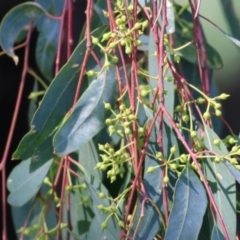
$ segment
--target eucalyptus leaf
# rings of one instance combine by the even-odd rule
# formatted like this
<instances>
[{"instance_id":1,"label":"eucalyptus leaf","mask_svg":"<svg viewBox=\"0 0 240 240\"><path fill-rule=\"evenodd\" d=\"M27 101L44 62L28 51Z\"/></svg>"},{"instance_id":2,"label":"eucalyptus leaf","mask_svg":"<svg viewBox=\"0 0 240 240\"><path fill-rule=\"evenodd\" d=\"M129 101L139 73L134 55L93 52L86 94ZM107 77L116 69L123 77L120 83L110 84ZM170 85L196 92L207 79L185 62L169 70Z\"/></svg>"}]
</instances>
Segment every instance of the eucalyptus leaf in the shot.
<instances>
[{"instance_id":1,"label":"eucalyptus leaf","mask_svg":"<svg viewBox=\"0 0 240 240\"><path fill-rule=\"evenodd\" d=\"M79 162L83 167L85 169L93 176L99 180L99 182L102 178L102 171L98 169L95 168L97 163L100 162L99 155L98 157L98 152L95 145L93 140L91 140L85 144L81 147L79 148L78 153Z\"/></svg>"},{"instance_id":2,"label":"eucalyptus leaf","mask_svg":"<svg viewBox=\"0 0 240 240\"><path fill-rule=\"evenodd\" d=\"M188 166L186 166L180 176L176 184L174 196L174 203L173 208L169 217L168 227L165 236L164 240L184 240L189 239L193 240L198 239L198 235L201 228L202 224L203 217L206 210L207 204L207 198L205 190L201 182L195 172Z\"/></svg>"},{"instance_id":3,"label":"eucalyptus leaf","mask_svg":"<svg viewBox=\"0 0 240 240\"><path fill-rule=\"evenodd\" d=\"M24 161L15 167L9 176L7 182L7 187L10 192L10 194L8 197L8 203L14 206L18 207L23 205L29 201L30 199L34 197L40 188L42 183L50 168L52 163L52 160L50 160L43 165L35 171L31 173L30 173L29 169L31 161L31 159L26 160L28 161Z\"/></svg>"},{"instance_id":4,"label":"eucalyptus leaf","mask_svg":"<svg viewBox=\"0 0 240 240\"><path fill-rule=\"evenodd\" d=\"M145 171L143 181L146 193L146 197L152 201L145 201L143 193L138 195L137 206L136 212L134 216L134 220L130 230L130 236L134 239L138 240L145 239L153 239L159 230L162 223L161 216L162 197L161 193L162 185L162 171L159 165L160 164L159 160L155 159L154 157L159 150L157 142L158 128L158 124L156 123L151 134L147 150L147 154L145 158ZM145 105L144 108L150 122L153 118L153 112L148 108ZM147 171L151 168L156 168L152 173ZM144 212L144 215L141 214Z\"/></svg>"},{"instance_id":5,"label":"eucalyptus leaf","mask_svg":"<svg viewBox=\"0 0 240 240\"><path fill-rule=\"evenodd\" d=\"M33 156L46 139L53 133L61 122L64 117L72 107L75 92L79 76L80 66L82 63L84 56L84 52L86 48L86 40L83 40L77 47L68 61L63 67L52 82L49 87L43 98L41 103L34 116L31 124L32 128L23 138L20 143L17 149L13 154L13 159L23 159L25 160ZM87 69L89 70L95 67L95 61L90 57L88 62ZM105 25L93 32L100 35L106 30ZM86 78L84 78L83 85L84 90L84 84L88 84Z\"/></svg>"},{"instance_id":6,"label":"eucalyptus leaf","mask_svg":"<svg viewBox=\"0 0 240 240\"><path fill-rule=\"evenodd\" d=\"M217 163L210 159L206 159L208 160L202 162L202 164L205 174L210 186L214 196L216 203L221 215L224 222L229 235L230 239L234 239L236 231L236 211L235 213L236 205L236 188L235 179L231 172L229 171L227 167L223 162ZM214 131L204 124L205 133L204 138L204 142L206 147L210 150L221 156L228 154L228 152L225 146L221 140L219 146L214 145L213 141L220 138L214 132ZM222 231L219 221L217 221L217 225L220 231Z\"/></svg>"},{"instance_id":7,"label":"eucalyptus leaf","mask_svg":"<svg viewBox=\"0 0 240 240\"><path fill-rule=\"evenodd\" d=\"M212 240L225 240L225 238L221 231L219 230L218 226L215 225L212 232L211 239Z\"/></svg>"},{"instance_id":8,"label":"eucalyptus leaf","mask_svg":"<svg viewBox=\"0 0 240 240\"><path fill-rule=\"evenodd\" d=\"M38 3L28 2L27 3L23 3L13 8L6 14L1 23L0 28L0 43L2 48L9 56L13 58L13 59L16 65L17 64L19 60L17 56L15 55L13 47L16 40L23 28L30 23L31 20L35 20L47 14L47 13Z\"/></svg>"},{"instance_id":9,"label":"eucalyptus leaf","mask_svg":"<svg viewBox=\"0 0 240 240\"><path fill-rule=\"evenodd\" d=\"M118 238L120 234L120 227L119 227L115 216L113 215L108 219L107 224L107 228L103 230L101 228L101 223L102 223L108 218L106 217L110 214L103 214L97 207L97 206L102 205L106 207L110 206L113 203L109 200L111 197L107 190L102 183L88 173L87 171L83 170L84 174L84 179L88 189L90 197L92 201L93 213L94 211L95 216L92 221L90 228L90 230L88 231L86 239L89 240L95 240L97 235L98 240L99 239L108 240L118 239ZM116 213L121 220L123 217L120 210L118 209L117 208ZM98 193L101 192L105 194L107 198L99 198Z\"/></svg>"},{"instance_id":10,"label":"eucalyptus leaf","mask_svg":"<svg viewBox=\"0 0 240 240\"><path fill-rule=\"evenodd\" d=\"M111 111L104 108L104 102L108 103L114 107L117 96L117 81L115 75L115 71L112 66L109 70L103 69L94 81L90 85L79 100L73 110L73 111L58 130L54 137L53 142L56 154L60 156L64 156L76 150L80 147L87 143L93 137L105 126L105 121L107 117L111 115Z\"/></svg>"}]
</instances>

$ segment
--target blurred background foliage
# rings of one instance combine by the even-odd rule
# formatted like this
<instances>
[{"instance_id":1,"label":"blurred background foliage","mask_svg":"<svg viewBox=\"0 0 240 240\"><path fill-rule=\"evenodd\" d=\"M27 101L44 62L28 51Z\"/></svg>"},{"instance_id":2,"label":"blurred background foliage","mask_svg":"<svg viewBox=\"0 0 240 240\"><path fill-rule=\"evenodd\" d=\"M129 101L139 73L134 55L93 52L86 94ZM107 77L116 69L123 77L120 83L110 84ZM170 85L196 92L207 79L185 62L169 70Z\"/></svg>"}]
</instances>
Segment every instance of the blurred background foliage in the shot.
<instances>
[{"instance_id":1,"label":"blurred background foliage","mask_svg":"<svg viewBox=\"0 0 240 240\"><path fill-rule=\"evenodd\" d=\"M234 44L221 32L219 30L204 19L200 19L208 43L216 49L221 56L223 63L223 68L214 71L213 78L213 84L212 89L215 85L220 92L225 92L231 95L229 99L223 102L224 113L224 117L233 129L235 134L239 135L240 129L240 106L239 108L240 100L240 48ZM212 0L210 1L201 1L200 14L207 18L220 27L223 31L240 40L240 0ZM181 4L187 4L188 0L175 0L174 2ZM222 128L222 135L227 135L228 131L227 128Z\"/></svg>"}]
</instances>

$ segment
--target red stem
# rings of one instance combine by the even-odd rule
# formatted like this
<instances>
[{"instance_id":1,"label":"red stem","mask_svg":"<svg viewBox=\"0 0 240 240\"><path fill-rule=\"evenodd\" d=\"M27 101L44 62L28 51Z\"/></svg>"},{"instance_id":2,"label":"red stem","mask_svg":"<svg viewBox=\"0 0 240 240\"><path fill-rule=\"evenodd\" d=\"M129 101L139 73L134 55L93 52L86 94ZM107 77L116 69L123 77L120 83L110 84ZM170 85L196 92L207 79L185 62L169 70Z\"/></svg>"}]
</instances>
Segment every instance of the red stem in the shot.
<instances>
[{"instance_id":1,"label":"red stem","mask_svg":"<svg viewBox=\"0 0 240 240\"><path fill-rule=\"evenodd\" d=\"M64 20L66 13L67 6L68 0L65 0L64 3L64 4L61 16L60 17L60 26L58 42L57 51L56 61L55 64L56 64L55 69L55 74L56 76L59 71L60 67L61 48L63 35L64 24Z\"/></svg>"},{"instance_id":2,"label":"red stem","mask_svg":"<svg viewBox=\"0 0 240 240\"><path fill-rule=\"evenodd\" d=\"M226 240L230 240L227 230L221 215L214 199L214 197L206 179L202 170L197 160L196 156L192 151L185 140L181 133L176 125L176 124L168 112L164 107L163 109L162 109L164 113L169 120L171 124L179 139L183 145L189 153L191 157L197 168L199 174L202 180L206 190L208 194L208 196L213 207L217 216L221 226Z\"/></svg>"},{"instance_id":3,"label":"red stem","mask_svg":"<svg viewBox=\"0 0 240 240\"><path fill-rule=\"evenodd\" d=\"M61 230L60 226L61 222L62 222L64 201L65 189L67 182L67 177L68 161L69 161L67 157L65 157L64 160L64 166L63 171L62 184L60 200L59 215L58 222L58 226L56 235L56 239L61 239Z\"/></svg>"},{"instance_id":4,"label":"red stem","mask_svg":"<svg viewBox=\"0 0 240 240\"><path fill-rule=\"evenodd\" d=\"M72 35L72 27L73 11L73 4L72 0L69 0L68 18L67 31L67 43L68 41L67 48L67 58L68 60L72 52L72 46L73 42Z\"/></svg>"},{"instance_id":5,"label":"red stem","mask_svg":"<svg viewBox=\"0 0 240 240\"><path fill-rule=\"evenodd\" d=\"M31 23L27 36L26 41L26 45L24 55L24 61L22 74L19 87L16 103L15 107L8 136L3 155L0 165L0 171L2 171L2 222L3 226L2 237L3 240L7 240L7 216L6 207L7 209L6 202L6 168L5 170L6 165L7 157L9 153L10 147L12 140L14 131L16 124L17 119L19 112L21 102L27 74L28 68L29 48L32 29L32 25Z\"/></svg>"}]
</instances>

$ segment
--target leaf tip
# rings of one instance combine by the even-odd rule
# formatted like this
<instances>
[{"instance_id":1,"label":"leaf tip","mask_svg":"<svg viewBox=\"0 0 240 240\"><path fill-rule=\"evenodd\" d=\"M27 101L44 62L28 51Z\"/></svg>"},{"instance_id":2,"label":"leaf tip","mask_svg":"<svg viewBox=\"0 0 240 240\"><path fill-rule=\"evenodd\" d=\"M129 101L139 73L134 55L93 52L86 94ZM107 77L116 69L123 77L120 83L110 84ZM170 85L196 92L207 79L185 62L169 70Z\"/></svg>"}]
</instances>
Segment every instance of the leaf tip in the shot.
<instances>
[{"instance_id":1,"label":"leaf tip","mask_svg":"<svg viewBox=\"0 0 240 240\"><path fill-rule=\"evenodd\" d=\"M16 56L14 56L12 57L15 64L16 65L18 65L19 61L19 58Z\"/></svg>"}]
</instances>

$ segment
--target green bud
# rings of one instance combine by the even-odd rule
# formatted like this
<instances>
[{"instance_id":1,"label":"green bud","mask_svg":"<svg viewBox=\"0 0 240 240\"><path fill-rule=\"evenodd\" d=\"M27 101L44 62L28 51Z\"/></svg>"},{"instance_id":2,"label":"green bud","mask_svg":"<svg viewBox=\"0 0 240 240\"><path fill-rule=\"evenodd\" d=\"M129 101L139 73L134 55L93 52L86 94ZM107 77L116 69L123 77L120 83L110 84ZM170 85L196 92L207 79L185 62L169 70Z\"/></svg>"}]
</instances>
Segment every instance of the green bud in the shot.
<instances>
[{"instance_id":1,"label":"green bud","mask_svg":"<svg viewBox=\"0 0 240 240\"><path fill-rule=\"evenodd\" d=\"M221 158L219 157L215 157L214 160L215 163L220 163L221 162Z\"/></svg>"},{"instance_id":2,"label":"green bud","mask_svg":"<svg viewBox=\"0 0 240 240\"><path fill-rule=\"evenodd\" d=\"M111 110L111 104L109 103L104 102L104 108L110 110Z\"/></svg>"},{"instance_id":3,"label":"green bud","mask_svg":"<svg viewBox=\"0 0 240 240\"><path fill-rule=\"evenodd\" d=\"M216 116L220 117L221 115L222 117L222 112L218 109L216 109L215 112Z\"/></svg>"},{"instance_id":4,"label":"green bud","mask_svg":"<svg viewBox=\"0 0 240 240\"><path fill-rule=\"evenodd\" d=\"M116 38L117 36L117 34L113 32L113 33L110 34L111 39L112 38Z\"/></svg>"},{"instance_id":5,"label":"green bud","mask_svg":"<svg viewBox=\"0 0 240 240\"><path fill-rule=\"evenodd\" d=\"M185 114L185 115L182 116L182 118L183 122L187 123L189 120L189 116Z\"/></svg>"},{"instance_id":6,"label":"green bud","mask_svg":"<svg viewBox=\"0 0 240 240\"><path fill-rule=\"evenodd\" d=\"M170 167L170 169L175 170L177 170L178 166L176 163L171 164L169 165Z\"/></svg>"},{"instance_id":7,"label":"green bud","mask_svg":"<svg viewBox=\"0 0 240 240\"><path fill-rule=\"evenodd\" d=\"M141 134L145 133L144 132L144 128L140 127L138 129L138 133Z\"/></svg>"},{"instance_id":8,"label":"green bud","mask_svg":"<svg viewBox=\"0 0 240 240\"><path fill-rule=\"evenodd\" d=\"M148 27L149 23L148 24L148 20L146 20L142 22L142 29L144 32L144 29Z\"/></svg>"},{"instance_id":9,"label":"green bud","mask_svg":"<svg viewBox=\"0 0 240 240\"><path fill-rule=\"evenodd\" d=\"M122 39L120 42L120 43L123 47L126 43L126 39Z\"/></svg>"},{"instance_id":10,"label":"green bud","mask_svg":"<svg viewBox=\"0 0 240 240\"><path fill-rule=\"evenodd\" d=\"M135 120L136 118L136 116L134 114L130 114L128 117L129 120Z\"/></svg>"},{"instance_id":11,"label":"green bud","mask_svg":"<svg viewBox=\"0 0 240 240\"><path fill-rule=\"evenodd\" d=\"M102 167L102 162L98 162L96 165L96 168L99 169L100 169L101 165Z\"/></svg>"},{"instance_id":12,"label":"green bud","mask_svg":"<svg viewBox=\"0 0 240 240\"><path fill-rule=\"evenodd\" d=\"M43 182L45 183L43 184L46 184L50 186L52 186L52 184L49 178L50 177L45 177Z\"/></svg>"},{"instance_id":13,"label":"green bud","mask_svg":"<svg viewBox=\"0 0 240 240\"><path fill-rule=\"evenodd\" d=\"M138 22L136 22L134 26L134 29L138 29L139 30L141 28L142 24Z\"/></svg>"},{"instance_id":14,"label":"green bud","mask_svg":"<svg viewBox=\"0 0 240 240\"><path fill-rule=\"evenodd\" d=\"M175 54L174 55L173 60L177 63L179 63L181 59L181 57L179 55Z\"/></svg>"},{"instance_id":15,"label":"green bud","mask_svg":"<svg viewBox=\"0 0 240 240\"><path fill-rule=\"evenodd\" d=\"M165 176L163 180L163 181L165 184L169 183L170 180L168 176Z\"/></svg>"},{"instance_id":16,"label":"green bud","mask_svg":"<svg viewBox=\"0 0 240 240\"><path fill-rule=\"evenodd\" d=\"M215 109L221 109L222 105L220 103L216 103L214 106Z\"/></svg>"},{"instance_id":17,"label":"green bud","mask_svg":"<svg viewBox=\"0 0 240 240\"><path fill-rule=\"evenodd\" d=\"M170 153L173 154L176 152L176 146L174 146L170 148Z\"/></svg>"},{"instance_id":18,"label":"green bud","mask_svg":"<svg viewBox=\"0 0 240 240\"><path fill-rule=\"evenodd\" d=\"M117 44L116 42L111 42L108 47L111 49L115 48Z\"/></svg>"},{"instance_id":19,"label":"green bud","mask_svg":"<svg viewBox=\"0 0 240 240\"><path fill-rule=\"evenodd\" d=\"M237 146L233 146L231 150L231 152L237 152L238 151L238 147Z\"/></svg>"},{"instance_id":20,"label":"green bud","mask_svg":"<svg viewBox=\"0 0 240 240\"><path fill-rule=\"evenodd\" d=\"M233 144L237 143L237 139L236 141L232 136L228 141L229 144Z\"/></svg>"},{"instance_id":21,"label":"green bud","mask_svg":"<svg viewBox=\"0 0 240 240\"><path fill-rule=\"evenodd\" d=\"M147 173L152 173L157 169L154 167L150 166L149 168L148 166Z\"/></svg>"},{"instance_id":22,"label":"green bud","mask_svg":"<svg viewBox=\"0 0 240 240\"><path fill-rule=\"evenodd\" d=\"M158 159L162 159L163 157L163 156L162 152L156 152L156 158Z\"/></svg>"},{"instance_id":23,"label":"green bud","mask_svg":"<svg viewBox=\"0 0 240 240\"><path fill-rule=\"evenodd\" d=\"M111 62L115 64L117 64L119 61L118 57L114 56L111 58Z\"/></svg>"},{"instance_id":24,"label":"green bud","mask_svg":"<svg viewBox=\"0 0 240 240\"><path fill-rule=\"evenodd\" d=\"M125 15L122 15L121 18L122 22L126 22L127 18Z\"/></svg>"},{"instance_id":25,"label":"green bud","mask_svg":"<svg viewBox=\"0 0 240 240\"><path fill-rule=\"evenodd\" d=\"M125 53L129 55L130 54L132 53L132 46L130 45L131 46L126 45L125 48Z\"/></svg>"},{"instance_id":26,"label":"green bud","mask_svg":"<svg viewBox=\"0 0 240 240\"><path fill-rule=\"evenodd\" d=\"M104 164L103 163L100 167L100 170L105 171L107 168L108 167Z\"/></svg>"},{"instance_id":27,"label":"green bud","mask_svg":"<svg viewBox=\"0 0 240 240\"><path fill-rule=\"evenodd\" d=\"M238 163L238 162L236 158L232 158L231 157L230 162L232 165L237 165Z\"/></svg>"},{"instance_id":28,"label":"green bud","mask_svg":"<svg viewBox=\"0 0 240 240\"><path fill-rule=\"evenodd\" d=\"M205 113L204 111L203 117L205 120L209 119L211 116L209 112L207 110Z\"/></svg>"},{"instance_id":29,"label":"green bud","mask_svg":"<svg viewBox=\"0 0 240 240\"><path fill-rule=\"evenodd\" d=\"M185 154L181 154L180 159L181 164L182 163L186 163L187 161L188 156Z\"/></svg>"},{"instance_id":30,"label":"green bud","mask_svg":"<svg viewBox=\"0 0 240 240\"><path fill-rule=\"evenodd\" d=\"M133 7L134 9L133 5L129 5L127 9L131 12L132 10L133 12Z\"/></svg>"},{"instance_id":31,"label":"green bud","mask_svg":"<svg viewBox=\"0 0 240 240\"><path fill-rule=\"evenodd\" d=\"M104 145L100 144L98 144L98 148L100 151L104 151L105 149Z\"/></svg>"},{"instance_id":32,"label":"green bud","mask_svg":"<svg viewBox=\"0 0 240 240\"><path fill-rule=\"evenodd\" d=\"M102 198L106 198L106 197L105 193L101 192L98 193L99 198L104 199Z\"/></svg>"},{"instance_id":33,"label":"green bud","mask_svg":"<svg viewBox=\"0 0 240 240\"><path fill-rule=\"evenodd\" d=\"M112 184L115 180L116 182L116 176L115 175L110 177L110 181Z\"/></svg>"},{"instance_id":34,"label":"green bud","mask_svg":"<svg viewBox=\"0 0 240 240\"><path fill-rule=\"evenodd\" d=\"M105 120L105 122L107 125L111 125L112 123L112 119L109 118Z\"/></svg>"},{"instance_id":35,"label":"green bud","mask_svg":"<svg viewBox=\"0 0 240 240\"><path fill-rule=\"evenodd\" d=\"M99 39L92 36L91 35L92 41L92 43L96 45L99 44Z\"/></svg>"},{"instance_id":36,"label":"green bud","mask_svg":"<svg viewBox=\"0 0 240 240\"><path fill-rule=\"evenodd\" d=\"M66 223L61 222L60 225L60 229L62 230L68 226L68 224Z\"/></svg>"},{"instance_id":37,"label":"green bud","mask_svg":"<svg viewBox=\"0 0 240 240\"><path fill-rule=\"evenodd\" d=\"M105 209L104 205L101 204L96 207L100 210L104 210Z\"/></svg>"},{"instance_id":38,"label":"green bud","mask_svg":"<svg viewBox=\"0 0 240 240\"><path fill-rule=\"evenodd\" d=\"M124 129L124 133L127 135L131 135L131 133L132 133L130 128L129 127L125 127Z\"/></svg>"},{"instance_id":39,"label":"green bud","mask_svg":"<svg viewBox=\"0 0 240 240\"><path fill-rule=\"evenodd\" d=\"M214 139L213 144L217 146L219 146L221 141L219 140L221 139Z\"/></svg>"},{"instance_id":40,"label":"green bud","mask_svg":"<svg viewBox=\"0 0 240 240\"><path fill-rule=\"evenodd\" d=\"M123 228L124 226L124 222L120 220L118 222L119 227Z\"/></svg>"},{"instance_id":41,"label":"green bud","mask_svg":"<svg viewBox=\"0 0 240 240\"><path fill-rule=\"evenodd\" d=\"M115 21L116 25L119 26L122 24L122 20L119 18L118 17Z\"/></svg>"},{"instance_id":42,"label":"green bud","mask_svg":"<svg viewBox=\"0 0 240 240\"><path fill-rule=\"evenodd\" d=\"M108 40L109 40L110 36L111 38L111 33L109 32L104 34L103 34L102 38L102 42Z\"/></svg>"},{"instance_id":43,"label":"green bud","mask_svg":"<svg viewBox=\"0 0 240 240\"><path fill-rule=\"evenodd\" d=\"M201 97L200 97L195 101L199 104L203 104L205 101L205 99Z\"/></svg>"},{"instance_id":44,"label":"green bud","mask_svg":"<svg viewBox=\"0 0 240 240\"><path fill-rule=\"evenodd\" d=\"M135 46L141 46L142 45L142 41L140 40L136 40L135 44L137 45Z\"/></svg>"},{"instance_id":45,"label":"green bud","mask_svg":"<svg viewBox=\"0 0 240 240\"><path fill-rule=\"evenodd\" d=\"M82 196L81 199L83 203L88 203L89 201L89 196Z\"/></svg>"},{"instance_id":46,"label":"green bud","mask_svg":"<svg viewBox=\"0 0 240 240\"><path fill-rule=\"evenodd\" d=\"M181 112L182 110L182 106L179 105L175 107L175 112Z\"/></svg>"},{"instance_id":47,"label":"green bud","mask_svg":"<svg viewBox=\"0 0 240 240\"><path fill-rule=\"evenodd\" d=\"M231 95L228 94L222 93L218 98L222 100L228 99L227 98Z\"/></svg>"},{"instance_id":48,"label":"green bud","mask_svg":"<svg viewBox=\"0 0 240 240\"><path fill-rule=\"evenodd\" d=\"M102 230L106 229L108 225L107 222L108 221L105 221L101 223L101 228Z\"/></svg>"},{"instance_id":49,"label":"green bud","mask_svg":"<svg viewBox=\"0 0 240 240\"><path fill-rule=\"evenodd\" d=\"M194 138L197 136L197 132L195 131L191 131L190 134L191 137Z\"/></svg>"},{"instance_id":50,"label":"green bud","mask_svg":"<svg viewBox=\"0 0 240 240\"><path fill-rule=\"evenodd\" d=\"M90 71L86 72L87 76L89 76L90 77L95 75L95 72L92 70L88 70Z\"/></svg>"}]
</instances>

